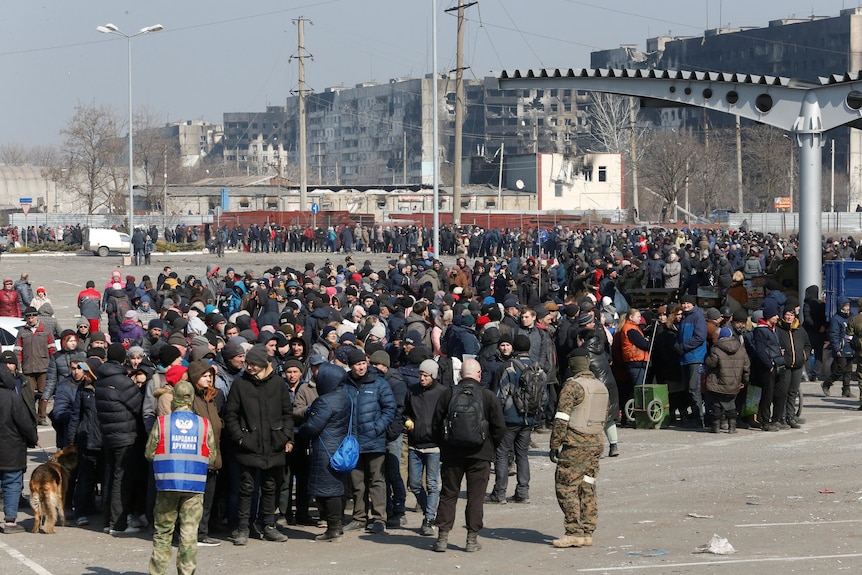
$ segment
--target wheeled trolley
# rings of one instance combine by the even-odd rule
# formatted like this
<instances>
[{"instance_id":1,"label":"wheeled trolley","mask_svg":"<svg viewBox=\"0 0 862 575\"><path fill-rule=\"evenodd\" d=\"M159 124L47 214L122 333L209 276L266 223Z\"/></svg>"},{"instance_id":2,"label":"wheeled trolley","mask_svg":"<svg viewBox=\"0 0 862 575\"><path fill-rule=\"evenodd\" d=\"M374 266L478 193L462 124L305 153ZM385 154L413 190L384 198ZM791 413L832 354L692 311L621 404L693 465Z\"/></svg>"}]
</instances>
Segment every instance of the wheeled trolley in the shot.
<instances>
[{"instance_id":1,"label":"wheeled trolley","mask_svg":"<svg viewBox=\"0 0 862 575\"><path fill-rule=\"evenodd\" d=\"M634 397L625 404L626 415L630 421L634 421L637 429L656 429L669 427L670 411L668 386L663 384L648 384L641 386L635 386L634 391Z\"/></svg>"}]
</instances>

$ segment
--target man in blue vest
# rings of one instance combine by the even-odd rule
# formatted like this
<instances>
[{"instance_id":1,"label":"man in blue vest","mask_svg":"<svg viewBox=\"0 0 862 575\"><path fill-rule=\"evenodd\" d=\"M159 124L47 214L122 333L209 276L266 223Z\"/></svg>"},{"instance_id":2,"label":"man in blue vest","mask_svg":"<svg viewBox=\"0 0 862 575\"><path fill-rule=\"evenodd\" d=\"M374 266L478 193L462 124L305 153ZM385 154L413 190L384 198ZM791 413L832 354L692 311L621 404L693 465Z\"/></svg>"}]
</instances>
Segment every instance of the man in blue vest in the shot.
<instances>
[{"instance_id":1,"label":"man in blue vest","mask_svg":"<svg viewBox=\"0 0 862 575\"><path fill-rule=\"evenodd\" d=\"M148 460L152 460L157 492L154 511L153 553L149 565L149 575L165 575L171 559L171 543L175 524L178 518L180 523L180 540L176 561L178 575L193 575L196 569L197 533L203 510L203 502L208 466L215 462L217 448L209 421L193 413L192 407L195 394L192 384L186 381L180 381L173 387L172 414L159 417L150 434L145 453Z\"/></svg>"}]
</instances>

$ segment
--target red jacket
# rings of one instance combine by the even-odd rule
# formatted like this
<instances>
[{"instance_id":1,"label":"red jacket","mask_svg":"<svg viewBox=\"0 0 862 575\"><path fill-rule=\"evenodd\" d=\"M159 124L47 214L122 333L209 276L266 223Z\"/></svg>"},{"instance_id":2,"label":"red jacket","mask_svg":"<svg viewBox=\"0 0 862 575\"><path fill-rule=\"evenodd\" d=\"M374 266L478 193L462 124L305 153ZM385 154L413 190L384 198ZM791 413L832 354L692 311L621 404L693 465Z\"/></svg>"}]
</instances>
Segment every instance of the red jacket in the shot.
<instances>
[{"instance_id":1,"label":"red jacket","mask_svg":"<svg viewBox=\"0 0 862 575\"><path fill-rule=\"evenodd\" d=\"M7 317L21 317L21 311L19 303L20 300L17 291L13 289L0 289L0 316Z\"/></svg>"}]
</instances>

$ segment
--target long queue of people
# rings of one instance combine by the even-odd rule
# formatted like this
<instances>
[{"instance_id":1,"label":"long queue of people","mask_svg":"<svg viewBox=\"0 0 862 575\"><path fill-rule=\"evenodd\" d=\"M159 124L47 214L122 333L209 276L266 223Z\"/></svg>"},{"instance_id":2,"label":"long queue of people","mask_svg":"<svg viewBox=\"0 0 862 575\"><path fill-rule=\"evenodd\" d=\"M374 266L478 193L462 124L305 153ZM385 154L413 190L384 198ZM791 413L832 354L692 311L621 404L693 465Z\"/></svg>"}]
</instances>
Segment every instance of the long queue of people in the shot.
<instances>
[{"instance_id":1,"label":"long queue of people","mask_svg":"<svg viewBox=\"0 0 862 575\"><path fill-rule=\"evenodd\" d=\"M850 394L850 365L856 340L840 329L845 307L828 324L816 288L807 290L803 304L792 295L793 243L771 236L657 231L616 234L594 229L535 257L488 251L470 267L464 256L448 267L421 248L408 251L375 271L370 262L308 263L303 269L223 270L212 262L201 275L182 278L166 266L155 280L113 272L101 291L91 280L76 302L81 314L75 330L62 331L40 301L8 277L0 294L0 312L25 317L15 352L0 355L0 381L27 407L34 424L54 425L58 446L76 444L80 459L70 490L76 524L89 526L98 491L102 504L102 526L108 534L134 533L154 523L163 543L167 523L155 516L170 450L156 439L173 410L186 408L205 420L215 448L195 486L201 490L200 511L192 543L184 537L184 549L220 544L209 531L224 530L235 545L245 545L252 534L275 543L286 539L277 522L327 526L318 541L333 541L356 529L375 534L406 527L405 502L408 488L422 508L421 536L439 536L433 549L445 552L462 478L468 478L467 551L477 551L483 504L530 504L528 452L533 433L548 433L559 419L558 399L585 357L591 374L605 385L610 401L602 427L612 457L619 455L617 424L626 423L621 407L636 386L654 382L669 385L672 408L681 423L714 431L748 425L771 431L800 426L792 406L809 359L829 338L833 369L822 390L840 379L843 393ZM679 304L651 312L628 307L631 291L649 283L651 262L680 263ZM449 424L457 390L474 385L484 400L476 417L478 444L458 445ZM774 251L776 279L766 283L766 299L753 311L742 286L747 259ZM16 482L24 478L3 466L6 532L18 531ZM335 473L329 459L351 433L361 447L354 470ZM702 311L693 292L705 284L719 288L726 305ZM595 514L586 513L565 528L580 546L595 528ZM745 422L739 418L750 385L761 389L757 416ZM399 469L406 438L409 476L405 485ZM176 397L179 383L189 382L193 397ZM510 469L516 477L515 493L507 495ZM347 499L353 499L352 515L342 519ZM730 282L724 285L725 264L732 261ZM15 445L31 445L32 436L23 434ZM486 494L492 461L495 485ZM15 468L23 450L8 454ZM808 370L812 379L822 367L819 361ZM804 305L805 326L796 319ZM205 433L197 448L211 443Z\"/></svg>"}]
</instances>

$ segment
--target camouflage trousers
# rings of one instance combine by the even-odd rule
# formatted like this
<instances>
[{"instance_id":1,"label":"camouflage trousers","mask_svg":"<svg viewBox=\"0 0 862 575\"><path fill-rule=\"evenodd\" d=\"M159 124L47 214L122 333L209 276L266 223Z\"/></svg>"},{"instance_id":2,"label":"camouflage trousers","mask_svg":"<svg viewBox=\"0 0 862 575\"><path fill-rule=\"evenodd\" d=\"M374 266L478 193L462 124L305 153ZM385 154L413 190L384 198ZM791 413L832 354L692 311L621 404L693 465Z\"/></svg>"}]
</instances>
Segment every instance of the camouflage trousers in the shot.
<instances>
[{"instance_id":1,"label":"camouflage trousers","mask_svg":"<svg viewBox=\"0 0 862 575\"><path fill-rule=\"evenodd\" d=\"M591 534L595 531L598 513L595 481L599 470L599 461L603 446L594 447L564 447L560 454L555 475L555 489L558 503L564 515L564 522L566 535L582 536Z\"/></svg>"},{"instance_id":2,"label":"camouflage trousers","mask_svg":"<svg viewBox=\"0 0 862 575\"><path fill-rule=\"evenodd\" d=\"M175 524L178 518L180 523L180 538L176 562L178 575L194 575L196 568L198 527L203 513L203 493L159 491L156 496L154 511L153 553L149 565L149 575L165 575L171 560L171 545Z\"/></svg>"}]
</instances>

